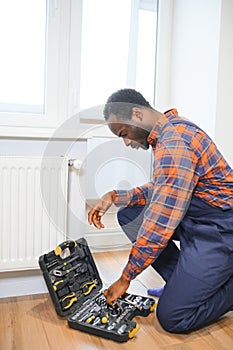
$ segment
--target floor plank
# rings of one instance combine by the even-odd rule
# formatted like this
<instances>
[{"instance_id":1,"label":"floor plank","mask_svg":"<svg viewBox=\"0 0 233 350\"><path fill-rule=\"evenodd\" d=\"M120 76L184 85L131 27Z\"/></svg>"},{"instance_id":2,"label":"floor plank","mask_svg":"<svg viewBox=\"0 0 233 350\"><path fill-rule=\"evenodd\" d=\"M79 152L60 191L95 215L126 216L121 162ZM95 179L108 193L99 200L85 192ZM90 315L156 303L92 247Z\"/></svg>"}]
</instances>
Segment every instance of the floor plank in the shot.
<instances>
[{"instance_id":1,"label":"floor plank","mask_svg":"<svg viewBox=\"0 0 233 350\"><path fill-rule=\"evenodd\" d=\"M228 313L216 323L200 330L186 335L176 334L170 334L162 329L154 312L145 318L137 316L135 320L140 326L140 330L134 338L123 344L118 343L74 330L68 327L66 319L59 317L56 313L49 295L47 293L38 295L0 299L0 313L1 317L0 328L0 349L9 350L81 350L139 350L143 349L166 350L233 350L233 312ZM128 255L128 251L116 251L107 253L92 253L105 288L118 278L127 260ZM160 285L163 281L152 268L148 268L136 280L132 282L129 291L136 294L147 295L147 288Z\"/></svg>"}]
</instances>

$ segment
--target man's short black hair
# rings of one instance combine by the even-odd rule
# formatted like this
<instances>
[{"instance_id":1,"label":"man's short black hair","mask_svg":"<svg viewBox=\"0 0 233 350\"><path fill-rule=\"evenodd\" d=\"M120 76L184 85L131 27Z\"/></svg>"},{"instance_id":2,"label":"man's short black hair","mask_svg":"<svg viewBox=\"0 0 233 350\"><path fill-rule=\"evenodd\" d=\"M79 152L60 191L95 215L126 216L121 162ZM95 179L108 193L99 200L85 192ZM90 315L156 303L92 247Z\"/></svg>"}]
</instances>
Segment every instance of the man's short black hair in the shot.
<instances>
[{"instance_id":1,"label":"man's short black hair","mask_svg":"<svg viewBox=\"0 0 233 350\"><path fill-rule=\"evenodd\" d=\"M124 119L131 119L132 113L132 108L136 106L136 107L140 107L142 106L150 108L152 108L149 103L143 96L142 94L133 89L122 89L113 93L108 99L106 103L103 111L105 120L109 119L110 114L113 114Z\"/></svg>"}]
</instances>

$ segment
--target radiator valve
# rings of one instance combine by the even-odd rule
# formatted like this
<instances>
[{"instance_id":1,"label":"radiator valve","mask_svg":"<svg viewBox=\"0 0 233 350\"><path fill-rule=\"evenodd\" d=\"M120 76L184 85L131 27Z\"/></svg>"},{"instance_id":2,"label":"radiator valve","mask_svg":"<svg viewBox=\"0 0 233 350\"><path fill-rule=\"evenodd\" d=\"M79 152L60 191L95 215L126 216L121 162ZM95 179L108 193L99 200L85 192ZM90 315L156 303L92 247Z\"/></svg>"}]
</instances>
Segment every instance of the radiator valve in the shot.
<instances>
[{"instance_id":1,"label":"radiator valve","mask_svg":"<svg viewBox=\"0 0 233 350\"><path fill-rule=\"evenodd\" d=\"M78 159L70 159L68 165L69 163L69 167L70 166L77 170L81 170L80 169L82 165L82 161Z\"/></svg>"}]
</instances>

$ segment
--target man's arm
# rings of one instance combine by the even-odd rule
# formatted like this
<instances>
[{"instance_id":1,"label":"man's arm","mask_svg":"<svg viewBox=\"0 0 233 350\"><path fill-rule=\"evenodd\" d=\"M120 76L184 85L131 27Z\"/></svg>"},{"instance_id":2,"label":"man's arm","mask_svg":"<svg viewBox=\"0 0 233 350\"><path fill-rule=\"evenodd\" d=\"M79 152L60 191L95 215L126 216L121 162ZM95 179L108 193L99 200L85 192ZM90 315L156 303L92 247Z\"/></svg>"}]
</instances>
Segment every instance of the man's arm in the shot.
<instances>
[{"instance_id":1,"label":"man's arm","mask_svg":"<svg viewBox=\"0 0 233 350\"><path fill-rule=\"evenodd\" d=\"M114 203L117 206L127 206L142 205L146 205L150 200L152 196L154 186L153 181L150 182L145 184L141 186L139 186L130 190L114 190L115 194Z\"/></svg>"},{"instance_id":2,"label":"man's arm","mask_svg":"<svg viewBox=\"0 0 233 350\"><path fill-rule=\"evenodd\" d=\"M165 142L161 148L156 152L156 167L153 174L154 180L154 184L153 193L150 204L144 215L144 220L138 233L138 237L130 252L129 259L120 279L116 282L125 281L131 281L147 267L153 263L165 247L185 214L188 207L195 186L196 186L199 176L196 172L196 167L198 160L195 152L188 148L182 140L176 139ZM118 293L113 283L109 288L110 295L106 291L107 303L112 301L110 294L116 296Z\"/></svg>"},{"instance_id":3,"label":"man's arm","mask_svg":"<svg viewBox=\"0 0 233 350\"><path fill-rule=\"evenodd\" d=\"M184 216L188 208L193 191L200 175L195 172L198 161L196 154L181 140L172 140L167 142L158 150L157 155L158 162L154 172L154 189L150 205L145 213L143 222L138 233L138 237L131 250L128 263L125 268L123 274L126 279L131 280L134 278L147 267L153 263L166 246L174 231Z\"/></svg>"},{"instance_id":4,"label":"man's arm","mask_svg":"<svg viewBox=\"0 0 233 350\"><path fill-rule=\"evenodd\" d=\"M94 224L95 227L100 229L105 227L101 220L102 217L111 206L113 203L117 206L128 205L144 205L150 200L152 193L153 187L153 183L151 182L142 186L128 191L126 190L122 190L116 191L118 190L111 191L105 194L94 206L88 213L88 221L90 225Z\"/></svg>"}]
</instances>

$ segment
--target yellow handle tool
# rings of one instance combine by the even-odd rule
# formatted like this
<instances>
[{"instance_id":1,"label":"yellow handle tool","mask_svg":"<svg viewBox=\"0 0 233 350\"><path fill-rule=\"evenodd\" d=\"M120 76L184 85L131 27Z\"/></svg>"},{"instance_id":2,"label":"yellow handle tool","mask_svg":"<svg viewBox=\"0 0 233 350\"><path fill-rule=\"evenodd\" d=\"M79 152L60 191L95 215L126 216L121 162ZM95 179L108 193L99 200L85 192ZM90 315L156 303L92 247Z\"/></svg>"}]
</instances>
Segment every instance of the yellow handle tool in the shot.
<instances>
[{"instance_id":1,"label":"yellow handle tool","mask_svg":"<svg viewBox=\"0 0 233 350\"><path fill-rule=\"evenodd\" d=\"M61 302L62 304L63 310L66 310L70 308L73 304L75 302L78 300L75 293L74 292L64 297Z\"/></svg>"},{"instance_id":2,"label":"yellow handle tool","mask_svg":"<svg viewBox=\"0 0 233 350\"><path fill-rule=\"evenodd\" d=\"M57 291L63 288L66 282L64 280L60 280L56 282L53 284L53 287L54 291Z\"/></svg>"},{"instance_id":3,"label":"yellow handle tool","mask_svg":"<svg viewBox=\"0 0 233 350\"><path fill-rule=\"evenodd\" d=\"M128 336L130 339L133 338L140 328L140 327L137 323L136 326L132 329L128 331Z\"/></svg>"},{"instance_id":4,"label":"yellow handle tool","mask_svg":"<svg viewBox=\"0 0 233 350\"><path fill-rule=\"evenodd\" d=\"M86 321L86 323L90 323L95 319L95 315L93 315L89 317Z\"/></svg>"},{"instance_id":5,"label":"yellow handle tool","mask_svg":"<svg viewBox=\"0 0 233 350\"><path fill-rule=\"evenodd\" d=\"M70 252L73 251L73 250L77 245L76 241L70 240L68 240L64 242L59 245L55 248L54 252L56 256L61 255L62 252L67 248L69 248Z\"/></svg>"},{"instance_id":6,"label":"yellow handle tool","mask_svg":"<svg viewBox=\"0 0 233 350\"><path fill-rule=\"evenodd\" d=\"M87 282L81 287L83 295L85 295L85 296L90 294L94 287L95 288L97 284L97 281L96 280L92 280L94 281Z\"/></svg>"},{"instance_id":7,"label":"yellow handle tool","mask_svg":"<svg viewBox=\"0 0 233 350\"><path fill-rule=\"evenodd\" d=\"M108 323L109 317L108 313L102 313L101 316L101 323L104 324Z\"/></svg>"}]
</instances>

